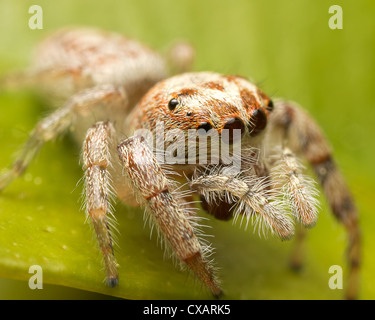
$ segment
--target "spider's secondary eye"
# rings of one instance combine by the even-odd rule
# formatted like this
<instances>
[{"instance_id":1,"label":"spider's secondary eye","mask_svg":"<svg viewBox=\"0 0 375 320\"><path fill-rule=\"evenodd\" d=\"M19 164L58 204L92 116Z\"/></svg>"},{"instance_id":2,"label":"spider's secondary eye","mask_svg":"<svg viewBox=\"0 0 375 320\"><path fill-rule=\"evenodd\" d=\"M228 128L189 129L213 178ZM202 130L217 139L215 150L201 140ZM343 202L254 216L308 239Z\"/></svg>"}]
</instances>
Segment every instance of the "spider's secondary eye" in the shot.
<instances>
[{"instance_id":1,"label":"spider's secondary eye","mask_svg":"<svg viewBox=\"0 0 375 320\"><path fill-rule=\"evenodd\" d=\"M179 103L180 102L176 99L171 99L168 104L168 106L169 110L173 111Z\"/></svg>"},{"instance_id":2,"label":"spider's secondary eye","mask_svg":"<svg viewBox=\"0 0 375 320\"><path fill-rule=\"evenodd\" d=\"M254 111L251 117L249 129L250 133L250 136L254 137L255 136L259 134L260 132L264 130L267 124L267 117L263 109L258 109Z\"/></svg>"},{"instance_id":3,"label":"spider's secondary eye","mask_svg":"<svg viewBox=\"0 0 375 320\"><path fill-rule=\"evenodd\" d=\"M267 107L268 111L273 111L274 107L273 101L271 100L269 100Z\"/></svg>"}]
</instances>

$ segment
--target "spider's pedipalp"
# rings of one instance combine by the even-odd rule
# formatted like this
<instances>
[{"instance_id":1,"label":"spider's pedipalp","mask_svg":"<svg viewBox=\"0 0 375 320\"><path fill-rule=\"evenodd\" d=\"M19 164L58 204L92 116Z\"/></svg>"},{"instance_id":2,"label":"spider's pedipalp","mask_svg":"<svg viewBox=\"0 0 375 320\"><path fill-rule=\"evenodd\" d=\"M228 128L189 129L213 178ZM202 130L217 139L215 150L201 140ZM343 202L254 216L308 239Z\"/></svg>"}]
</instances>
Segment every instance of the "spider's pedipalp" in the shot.
<instances>
[{"instance_id":1,"label":"spider's pedipalp","mask_svg":"<svg viewBox=\"0 0 375 320\"><path fill-rule=\"evenodd\" d=\"M267 178L261 178L254 176L244 178L240 177L231 177L220 174L201 176L194 177L190 182L190 188L202 195L208 202L212 201L225 199L228 203L235 204L234 220L236 221L240 213L245 215L248 220L257 214L257 219L255 225L259 225L259 230L264 228L269 229L274 232L283 239L290 239L293 235L294 227L288 216L288 214L283 207L281 202L277 201L270 193L269 187L270 183Z\"/></svg>"},{"instance_id":2,"label":"spider's pedipalp","mask_svg":"<svg viewBox=\"0 0 375 320\"><path fill-rule=\"evenodd\" d=\"M302 222L304 226L310 228L315 225L318 213L319 203L316 197L317 195L317 190L314 185L314 181L303 174L302 170L303 168L299 161L289 149L285 148L281 153L280 158L275 163L272 171L276 181L283 185L282 192L286 197L289 204L296 219Z\"/></svg>"},{"instance_id":3,"label":"spider's pedipalp","mask_svg":"<svg viewBox=\"0 0 375 320\"><path fill-rule=\"evenodd\" d=\"M118 147L118 153L124 167L128 180L131 181L135 192L137 193L141 203L155 222L155 224L167 243L180 261L184 262L211 291L216 296L221 296L221 290L212 268L204 253L210 252L197 237L192 225L189 220L189 213L174 196L168 179L149 148L142 136L135 136L122 142Z\"/></svg>"}]
</instances>

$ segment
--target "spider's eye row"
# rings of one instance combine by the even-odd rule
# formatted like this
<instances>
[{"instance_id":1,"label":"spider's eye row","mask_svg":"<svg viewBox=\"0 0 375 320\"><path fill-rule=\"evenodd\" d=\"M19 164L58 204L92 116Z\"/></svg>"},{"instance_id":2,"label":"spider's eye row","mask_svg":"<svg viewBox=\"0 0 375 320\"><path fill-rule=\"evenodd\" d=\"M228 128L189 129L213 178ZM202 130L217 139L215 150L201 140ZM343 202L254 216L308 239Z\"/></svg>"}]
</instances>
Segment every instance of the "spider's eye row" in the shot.
<instances>
[{"instance_id":1,"label":"spider's eye row","mask_svg":"<svg viewBox=\"0 0 375 320\"><path fill-rule=\"evenodd\" d=\"M171 99L168 104L168 106L169 110L173 111L179 103L180 102L176 99Z\"/></svg>"}]
</instances>

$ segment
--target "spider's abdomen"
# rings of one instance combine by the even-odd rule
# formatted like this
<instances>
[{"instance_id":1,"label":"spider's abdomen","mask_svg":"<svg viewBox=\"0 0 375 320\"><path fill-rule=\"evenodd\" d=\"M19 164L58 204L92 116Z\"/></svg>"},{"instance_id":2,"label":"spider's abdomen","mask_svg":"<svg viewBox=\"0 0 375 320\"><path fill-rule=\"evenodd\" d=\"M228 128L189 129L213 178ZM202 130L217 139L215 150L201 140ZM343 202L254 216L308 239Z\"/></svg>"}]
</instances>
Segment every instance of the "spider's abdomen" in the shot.
<instances>
[{"instance_id":1,"label":"spider's abdomen","mask_svg":"<svg viewBox=\"0 0 375 320\"><path fill-rule=\"evenodd\" d=\"M33 71L38 72L48 72L56 75L56 81L46 88L54 94L57 90L59 95L68 97L79 90L101 84L123 85L130 96L137 95L138 99L156 82L166 77L166 69L164 61L159 55L144 45L136 41L128 39L121 35L88 28L66 28L46 38L40 45L34 56Z\"/></svg>"}]
</instances>

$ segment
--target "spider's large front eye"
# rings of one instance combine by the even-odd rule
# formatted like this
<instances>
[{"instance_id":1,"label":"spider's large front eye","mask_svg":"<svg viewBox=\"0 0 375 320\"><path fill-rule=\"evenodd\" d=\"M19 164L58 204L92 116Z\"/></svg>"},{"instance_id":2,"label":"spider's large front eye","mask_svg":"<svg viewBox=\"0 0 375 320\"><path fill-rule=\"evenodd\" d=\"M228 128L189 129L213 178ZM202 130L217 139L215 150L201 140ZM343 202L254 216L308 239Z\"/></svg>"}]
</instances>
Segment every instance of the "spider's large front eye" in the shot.
<instances>
[{"instance_id":1,"label":"spider's large front eye","mask_svg":"<svg viewBox=\"0 0 375 320\"><path fill-rule=\"evenodd\" d=\"M171 99L168 104L168 106L169 110L173 111L179 103L180 102L176 99Z\"/></svg>"},{"instance_id":2,"label":"spider's large front eye","mask_svg":"<svg viewBox=\"0 0 375 320\"><path fill-rule=\"evenodd\" d=\"M263 109L256 109L253 113L251 117L249 126L250 136L254 137L264 130L267 124L267 117Z\"/></svg>"}]
</instances>

